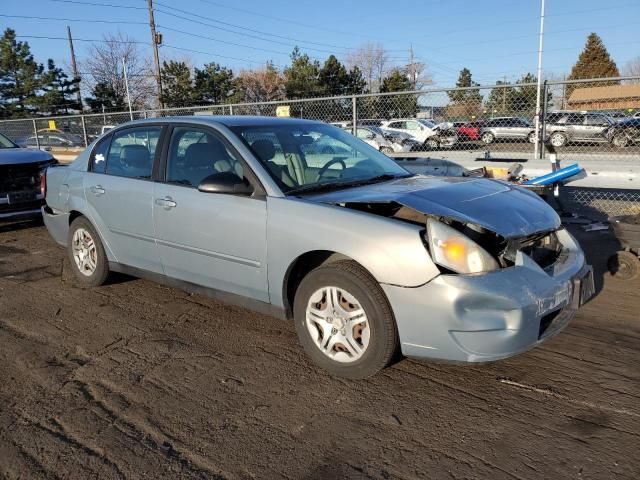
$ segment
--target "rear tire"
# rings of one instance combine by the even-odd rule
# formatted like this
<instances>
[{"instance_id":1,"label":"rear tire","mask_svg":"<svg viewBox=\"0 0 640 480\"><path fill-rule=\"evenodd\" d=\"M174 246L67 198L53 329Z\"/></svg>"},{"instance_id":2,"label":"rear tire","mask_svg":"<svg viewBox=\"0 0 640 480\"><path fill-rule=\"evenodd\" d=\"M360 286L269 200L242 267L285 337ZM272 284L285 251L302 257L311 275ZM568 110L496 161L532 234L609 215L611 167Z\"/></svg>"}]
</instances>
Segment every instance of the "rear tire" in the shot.
<instances>
[{"instance_id":1,"label":"rear tire","mask_svg":"<svg viewBox=\"0 0 640 480\"><path fill-rule=\"evenodd\" d=\"M482 134L480 138L483 143L488 145L489 144L493 143L495 140L495 135L490 132L486 132Z\"/></svg>"},{"instance_id":2,"label":"rear tire","mask_svg":"<svg viewBox=\"0 0 640 480\"><path fill-rule=\"evenodd\" d=\"M84 217L78 217L71 223L68 236L68 256L71 266L78 281L82 284L89 287L95 287L104 284L109 274L108 260L105 253L103 245L93 225Z\"/></svg>"},{"instance_id":3,"label":"rear tire","mask_svg":"<svg viewBox=\"0 0 640 480\"><path fill-rule=\"evenodd\" d=\"M528 135L527 139L529 143L534 144L535 142L535 132L532 132Z\"/></svg>"},{"instance_id":4,"label":"rear tire","mask_svg":"<svg viewBox=\"0 0 640 480\"><path fill-rule=\"evenodd\" d=\"M362 379L373 375L390 363L398 349L398 334L393 313L385 295L377 281L357 263L352 261L340 261L318 267L305 276L299 285L294 299L294 319L300 342L308 355L315 363L333 375L354 379Z\"/></svg>"},{"instance_id":5,"label":"rear tire","mask_svg":"<svg viewBox=\"0 0 640 480\"><path fill-rule=\"evenodd\" d=\"M554 132L549 138L550 143L554 147L562 147L567 143L567 139L566 135L560 132Z\"/></svg>"},{"instance_id":6,"label":"rear tire","mask_svg":"<svg viewBox=\"0 0 640 480\"><path fill-rule=\"evenodd\" d=\"M394 153L394 151L392 148L388 147L382 147L380 150L382 154L388 155Z\"/></svg>"}]
</instances>

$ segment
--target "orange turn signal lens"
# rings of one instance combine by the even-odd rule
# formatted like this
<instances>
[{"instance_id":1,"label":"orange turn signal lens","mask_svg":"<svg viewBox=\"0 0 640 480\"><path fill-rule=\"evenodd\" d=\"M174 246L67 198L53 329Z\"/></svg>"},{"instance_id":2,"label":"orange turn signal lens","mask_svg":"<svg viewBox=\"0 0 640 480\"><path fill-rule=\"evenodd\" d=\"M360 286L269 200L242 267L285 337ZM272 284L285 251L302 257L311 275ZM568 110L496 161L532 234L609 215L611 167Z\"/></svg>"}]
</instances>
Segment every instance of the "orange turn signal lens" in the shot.
<instances>
[{"instance_id":1,"label":"orange turn signal lens","mask_svg":"<svg viewBox=\"0 0 640 480\"><path fill-rule=\"evenodd\" d=\"M452 237L447 238L443 243L442 241L441 247L444 253L446 258L451 262L457 264L464 261L467 255L466 247L463 241L458 237Z\"/></svg>"}]
</instances>

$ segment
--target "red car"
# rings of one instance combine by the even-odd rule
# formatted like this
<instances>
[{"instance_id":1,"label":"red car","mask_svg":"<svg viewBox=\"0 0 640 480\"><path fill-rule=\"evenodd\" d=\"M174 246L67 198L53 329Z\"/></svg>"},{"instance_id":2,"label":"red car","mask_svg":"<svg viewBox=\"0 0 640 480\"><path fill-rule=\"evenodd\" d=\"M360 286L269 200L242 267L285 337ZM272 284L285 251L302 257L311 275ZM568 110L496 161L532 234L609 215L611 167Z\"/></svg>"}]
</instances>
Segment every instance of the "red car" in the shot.
<instances>
[{"instance_id":1,"label":"red car","mask_svg":"<svg viewBox=\"0 0 640 480\"><path fill-rule=\"evenodd\" d=\"M480 134L480 130L482 126L482 122L475 121L466 123L458 127L457 131L461 141L474 141L479 139Z\"/></svg>"}]
</instances>

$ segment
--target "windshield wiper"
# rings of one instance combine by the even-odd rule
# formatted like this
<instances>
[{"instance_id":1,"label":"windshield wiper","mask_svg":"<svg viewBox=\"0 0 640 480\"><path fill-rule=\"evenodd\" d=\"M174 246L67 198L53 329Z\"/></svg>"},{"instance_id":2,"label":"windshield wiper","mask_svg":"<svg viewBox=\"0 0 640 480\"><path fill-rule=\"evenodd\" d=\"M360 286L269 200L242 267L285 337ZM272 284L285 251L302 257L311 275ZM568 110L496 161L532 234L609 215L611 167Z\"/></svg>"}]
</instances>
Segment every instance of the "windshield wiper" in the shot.
<instances>
[{"instance_id":1,"label":"windshield wiper","mask_svg":"<svg viewBox=\"0 0 640 480\"><path fill-rule=\"evenodd\" d=\"M361 179L349 181L333 183L324 183L307 185L292 189L286 192L287 195L323 191L335 189L340 189L377 183L400 178L406 178L414 175L412 174L404 175L382 174L377 176Z\"/></svg>"}]
</instances>

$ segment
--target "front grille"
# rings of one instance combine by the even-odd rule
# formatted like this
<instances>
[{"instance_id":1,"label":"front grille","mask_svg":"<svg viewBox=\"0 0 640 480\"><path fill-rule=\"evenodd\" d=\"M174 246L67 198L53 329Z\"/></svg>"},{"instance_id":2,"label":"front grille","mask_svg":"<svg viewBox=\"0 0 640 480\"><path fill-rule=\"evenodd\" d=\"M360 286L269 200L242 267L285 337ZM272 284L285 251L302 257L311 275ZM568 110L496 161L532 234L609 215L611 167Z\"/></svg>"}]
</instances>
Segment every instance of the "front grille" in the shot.
<instances>
[{"instance_id":1,"label":"front grille","mask_svg":"<svg viewBox=\"0 0 640 480\"><path fill-rule=\"evenodd\" d=\"M519 251L528 256L543 269L553 265L561 254L562 246L555 232L545 232L510 241L503 255L505 259L512 263L515 262L516 253Z\"/></svg>"}]
</instances>

